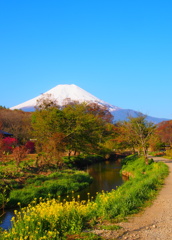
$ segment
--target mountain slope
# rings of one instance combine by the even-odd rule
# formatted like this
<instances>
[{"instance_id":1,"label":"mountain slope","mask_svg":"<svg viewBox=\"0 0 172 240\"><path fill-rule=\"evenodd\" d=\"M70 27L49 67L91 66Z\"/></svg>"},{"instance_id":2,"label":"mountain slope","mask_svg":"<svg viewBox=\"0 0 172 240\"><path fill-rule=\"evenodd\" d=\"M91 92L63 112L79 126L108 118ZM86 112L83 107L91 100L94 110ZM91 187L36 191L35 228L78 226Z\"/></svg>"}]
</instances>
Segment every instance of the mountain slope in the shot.
<instances>
[{"instance_id":1,"label":"mountain slope","mask_svg":"<svg viewBox=\"0 0 172 240\"><path fill-rule=\"evenodd\" d=\"M58 105L63 106L66 101L69 100L81 102L96 103L100 105L106 106L114 117L114 121L116 122L117 121L126 120L129 116L134 117L138 116L139 112L129 109L122 109L118 107L105 102L96 97L79 87L73 84L69 85L70 84L66 84L62 85L58 85L43 94L36 97L30 100L10 108L12 110L16 109L20 109L24 111L34 111L37 103L37 100L41 98L42 97L50 96L56 100L58 104ZM147 116L147 120L156 123L158 123L169 119L161 118L157 118L149 116Z\"/></svg>"},{"instance_id":2,"label":"mountain slope","mask_svg":"<svg viewBox=\"0 0 172 240\"><path fill-rule=\"evenodd\" d=\"M129 109L117 109L116 111L112 111L111 113L114 117L114 121L116 122L119 121L123 121L128 119L128 117L136 117L140 114L141 114L140 112ZM157 124L163 121L167 121L169 119L163 118L158 118L150 116L146 116L146 120L150 122L152 122L156 124Z\"/></svg>"}]
</instances>

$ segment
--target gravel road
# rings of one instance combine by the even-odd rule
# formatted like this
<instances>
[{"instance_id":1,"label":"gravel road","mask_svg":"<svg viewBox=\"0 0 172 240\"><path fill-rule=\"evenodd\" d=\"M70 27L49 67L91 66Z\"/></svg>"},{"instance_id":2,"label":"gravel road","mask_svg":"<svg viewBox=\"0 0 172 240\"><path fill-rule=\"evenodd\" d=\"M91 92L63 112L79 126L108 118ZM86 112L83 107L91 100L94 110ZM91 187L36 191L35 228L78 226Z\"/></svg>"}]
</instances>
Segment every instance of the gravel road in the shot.
<instances>
[{"instance_id":1,"label":"gravel road","mask_svg":"<svg viewBox=\"0 0 172 240\"><path fill-rule=\"evenodd\" d=\"M165 183L163 187L159 193L156 199L151 206L145 209L144 212L140 213L133 217L129 217L128 222L123 222L118 224L123 228L117 231L108 231L96 232L100 235L106 239L112 239L133 240L137 239L144 240L172 240L172 161L163 158L157 157L152 157L156 161L162 161L166 163L169 167L170 173L168 177L166 178Z\"/></svg>"}]
</instances>

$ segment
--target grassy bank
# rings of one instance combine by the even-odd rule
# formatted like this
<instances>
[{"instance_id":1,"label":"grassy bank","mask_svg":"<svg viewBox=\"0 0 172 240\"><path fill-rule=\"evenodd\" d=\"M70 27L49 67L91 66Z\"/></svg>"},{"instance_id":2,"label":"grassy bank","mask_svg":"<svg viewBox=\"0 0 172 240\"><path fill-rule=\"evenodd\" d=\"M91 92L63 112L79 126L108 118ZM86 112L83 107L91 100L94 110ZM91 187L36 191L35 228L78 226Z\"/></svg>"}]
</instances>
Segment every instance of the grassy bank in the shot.
<instances>
[{"instance_id":1,"label":"grassy bank","mask_svg":"<svg viewBox=\"0 0 172 240\"><path fill-rule=\"evenodd\" d=\"M153 199L162 185L165 177L168 175L168 167L163 163L155 163L151 160L149 165L145 164L143 159L135 156L129 156L123 162L122 172L126 174L126 173L130 172L130 180L125 182L122 186L108 193L103 192L97 196L96 201L91 201L88 193L88 202L80 201L78 196L77 200L59 202L59 200L52 199L42 200L40 199L39 205L34 202L27 207L22 209L17 214L16 219L13 219L13 228L8 231L1 233L1 239L7 240L22 239L32 240L51 239L57 240L68 239L100 239L99 237L84 233L84 238L82 231L87 228L89 229L96 225L96 223L101 222L105 220L114 221L121 219L130 214L137 212L140 208L144 206L146 201Z\"/></svg>"},{"instance_id":2,"label":"grassy bank","mask_svg":"<svg viewBox=\"0 0 172 240\"><path fill-rule=\"evenodd\" d=\"M46 176L47 175L38 175L33 177L35 178L27 178L25 184L22 189L19 189L11 190L9 196L9 202L7 203L7 207L11 208L12 207L16 207L18 202L20 202L21 206L25 206L29 204L35 198L40 198L38 197L47 198L48 195L52 198L56 198L58 196L63 196L68 194L74 191L76 192L85 188L91 183L92 179L89 175L89 174L82 171L81 171L66 169L67 170L63 170L56 172L52 173Z\"/></svg>"},{"instance_id":3,"label":"grassy bank","mask_svg":"<svg viewBox=\"0 0 172 240\"><path fill-rule=\"evenodd\" d=\"M106 159L105 158L101 156L96 154L94 155L88 155L86 156L81 154L81 155L68 157L63 157L64 163L65 163L67 167L72 168L77 168L81 169L87 166L95 163L102 162Z\"/></svg>"},{"instance_id":4,"label":"grassy bank","mask_svg":"<svg viewBox=\"0 0 172 240\"><path fill-rule=\"evenodd\" d=\"M10 200L5 205L6 208L10 208L17 207L17 203L20 202L21 206L25 206L29 204L34 198L40 198L38 197L47 198L48 194L52 197L63 196L68 194L74 191L76 192L88 186L92 182L92 178L90 177L88 173L74 169L70 169L64 164L60 167L55 163L50 163L45 161L41 163L37 164L37 155L29 155L26 159L22 160L18 166L17 166L11 155L10 157L0 162L0 206L2 206L5 198ZM4 189L6 189L5 196L4 195Z\"/></svg>"}]
</instances>

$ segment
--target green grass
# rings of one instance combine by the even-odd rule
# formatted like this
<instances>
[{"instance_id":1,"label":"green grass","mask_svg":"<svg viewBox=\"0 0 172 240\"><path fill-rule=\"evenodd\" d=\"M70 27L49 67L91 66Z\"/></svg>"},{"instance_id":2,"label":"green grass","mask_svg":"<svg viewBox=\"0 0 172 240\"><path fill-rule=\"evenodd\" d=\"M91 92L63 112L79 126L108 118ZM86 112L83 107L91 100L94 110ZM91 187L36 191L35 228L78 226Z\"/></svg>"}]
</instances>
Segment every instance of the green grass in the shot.
<instances>
[{"instance_id":1,"label":"green grass","mask_svg":"<svg viewBox=\"0 0 172 240\"><path fill-rule=\"evenodd\" d=\"M47 198L47 196L54 197L66 195L72 192L72 191L76 192L86 187L91 183L92 179L89 175L89 174L82 171L70 170L64 170L64 171L53 173L49 175L45 176L43 175L35 176L35 178L31 178L27 179L26 183L28 183L21 189L16 189L11 191L9 195L9 201L7 205L8 208L17 206L17 203L20 202L21 206L25 206L29 204L34 198Z\"/></svg>"},{"instance_id":2,"label":"green grass","mask_svg":"<svg viewBox=\"0 0 172 240\"><path fill-rule=\"evenodd\" d=\"M118 225L113 225L115 224L111 225L107 224L108 225L102 225L98 226L99 229L104 230L118 230L122 228L122 227Z\"/></svg>"}]
</instances>

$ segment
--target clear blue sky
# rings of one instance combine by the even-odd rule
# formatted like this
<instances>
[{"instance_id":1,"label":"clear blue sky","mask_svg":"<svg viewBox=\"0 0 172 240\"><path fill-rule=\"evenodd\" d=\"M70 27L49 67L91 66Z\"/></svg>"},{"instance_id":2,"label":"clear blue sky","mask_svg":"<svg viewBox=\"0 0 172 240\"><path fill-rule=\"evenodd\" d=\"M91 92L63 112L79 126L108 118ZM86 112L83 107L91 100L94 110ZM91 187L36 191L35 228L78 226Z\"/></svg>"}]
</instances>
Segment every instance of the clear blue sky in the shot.
<instances>
[{"instance_id":1,"label":"clear blue sky","mask_svg":"<svg viewBox=\"0 0 172 240\"><path fill-rule=\"evenodd\" d=\"M0 105L8 107L14 106L39 95L59 84L75 84L101 99L109 103L122 108L136 110L155 117L163 117L172 119L172 4L172 0L160 0L50 0L0 0Z\"/></svg>"}]
</instances>

